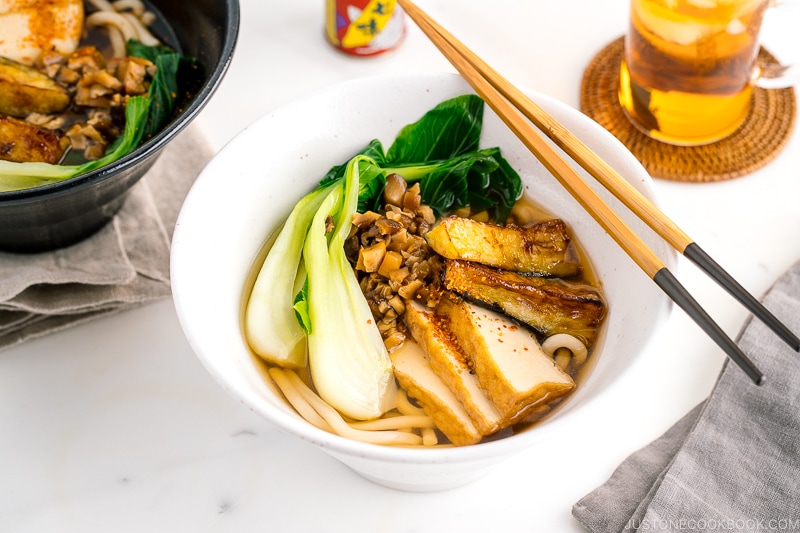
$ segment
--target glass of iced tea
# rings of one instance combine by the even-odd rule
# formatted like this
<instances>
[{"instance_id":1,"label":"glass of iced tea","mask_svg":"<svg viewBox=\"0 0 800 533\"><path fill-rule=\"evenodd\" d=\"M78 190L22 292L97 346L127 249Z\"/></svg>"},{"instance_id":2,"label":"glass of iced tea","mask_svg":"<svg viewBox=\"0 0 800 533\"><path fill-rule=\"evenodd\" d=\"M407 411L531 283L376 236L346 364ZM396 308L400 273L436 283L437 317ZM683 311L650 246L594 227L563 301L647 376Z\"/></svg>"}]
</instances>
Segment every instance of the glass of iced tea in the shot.
<instances>
[{"instance_id":1,"label":"glass of iced tea","mask_svg":"<svg viewBox=\"0 0 800 533\"><path fill-rule=\"evenodd\" d=\"M769 0L631 0L630 27L625 39L625 52L620 74L619 101L634 125L651 137L667 143L679 145L700 145L715 142L733 133L747 117L754 86L785 87L796 81L785 75L787 69L765 68L758 64L759 34L764 13L771 4ZM767 71L783 73L762 84L762 73Z\"/></svg>"}]
</instances>

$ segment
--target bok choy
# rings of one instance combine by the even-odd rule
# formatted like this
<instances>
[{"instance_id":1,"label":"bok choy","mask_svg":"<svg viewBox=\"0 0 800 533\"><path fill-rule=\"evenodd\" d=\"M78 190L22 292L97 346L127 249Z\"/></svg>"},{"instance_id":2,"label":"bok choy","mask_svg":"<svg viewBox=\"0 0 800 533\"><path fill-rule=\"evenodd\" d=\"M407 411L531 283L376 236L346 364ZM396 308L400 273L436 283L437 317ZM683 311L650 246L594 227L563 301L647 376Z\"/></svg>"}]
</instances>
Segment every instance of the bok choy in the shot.
<instances>
[{"instance_id":1,"label":"bok choy","mask_svg":"<svg viewBox=\"0 0 800 533\"><path fill-rule=\"evenodd\" d=\"M344 242L348 235L357 206L359 186L359 162L368 160L361 155L348 162L344 182L335 184L314 217L305 242L304 253L308 284L308 310L311 327L308 337L309 365L314 386L321 397L340 412L354 419L371 419L379 416L394 406L396 387L391 362L371 312L344 251ZM330 219L335 220L332 231L328 231Z\"/></svg>"},{"instance_id":2,"label":"bok choy","mask_svg":"<svg viewBox=\"0 0 800 533\"><path fill-rule=\"evenodd\" d=\"M331 186L318 189L304 197L293 209L276 239L260 270L248 301L245 318L245 326L250 347L264 359L286 368L300 368L306 366L306 351L305 340L306 333L290 304L299 290L295 285L295 279L303 280L299 273L305 240L312 220L331 190ZM277 305L273 303L282 301L284 305Z\"/></svg>"},{"instance_id":3,"label":"bok choy","mask_svg":"<svg viewBox=\"0 0 800 533\"><path fill-rule=\"evenodd\" d=\"M340 412L356 419L376 418L392 407L396 388L388 353L344 251L344 242L348 235L357 208L359 188L362 176L374 176L382 171L366 156L357 156L347 164L344 179L321 187L304 197L292 211L264 261L247 304L245 322L246 334L252 349L266 360L284 367L295 368L306 366L306 347L314 386L322 398ZM303 278L303 289L297 288Z\"/></svg>"},{"instance_id":4,"label":"bok choy","mask_svg":"<svg viewBox=\"0 0 800 533\"><path fill-rule=\"evenodd\" d=\"M261 268L246 307L245 333L253 351L269 362L291 368L308 366L314 385L321 397L342 413L356 419L375 418L393 406L396 386L389 357L368 305L344 250L354 213L379 209L387 176L396 172L409 181L419 181L423 200L439 215L460 207L489 211L495 220L504 221L522 191L521 179L496 148L479 149L484 103L476 95L463 95L441 103L416 122L403 128L387 152L375 139L349 161L330 169L317 188L300 201L288 217Z\"/></svg>"}]
</instances>

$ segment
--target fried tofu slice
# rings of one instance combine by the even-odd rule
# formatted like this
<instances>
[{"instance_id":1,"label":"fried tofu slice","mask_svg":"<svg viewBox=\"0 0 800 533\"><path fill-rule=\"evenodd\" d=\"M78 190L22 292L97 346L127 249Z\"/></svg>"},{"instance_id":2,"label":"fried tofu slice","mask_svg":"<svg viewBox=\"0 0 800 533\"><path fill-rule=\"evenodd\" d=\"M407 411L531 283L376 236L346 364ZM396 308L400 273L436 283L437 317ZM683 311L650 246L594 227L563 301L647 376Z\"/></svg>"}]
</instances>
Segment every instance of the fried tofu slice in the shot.
<instances>
[{"instance_id":1,"label":"fried tofu slice","mask_svg":"<svg viewBox=\"0 0 800 533\"><path fill-rule=\"evenodd\" d=\"M448 259L445 263L444 287L464 298L498 310L528 325L547 336L559 333L568 333L580 339L589 347L595 342L599 327L605 315L605 304L601 293L595 288L585 284L571 283L563 280L521 275L517 273L495 269L476 263Z\"/></svg>"},{"instance_id":2,"label":"fried tofu slice","mask_svg":"<svg viewBox=\"0 0 800 533\"><path fill-rule=\"evenodd\" d=\"M478 443L482 438L464 407L432 369L427 354L417 343L409 340L390 353L395 375L400 385L410 397L414 398L431 418L438 429L456 446L468 445Z\"/></svg>"},{"instance_id":3,"label":"fried tofu slice","mask_svg":"<svg viewBox=\"0 0 800 533\"><path fill-rule=\"evenodd\" d=\"M502 226L461 217L453 216L444 219L424 236L432 250L448 259L456 259L476 262L486 265L512 271L559 277L567 277L577 274L580 270L580 263L574 248L570 246L570 240L565 223L559 219L548 220L531 226L521 227L512 225Z\"/></svg>"},{"instance_id":4,"label":"fried tofu slice","mask_svg":"<svg viewBox=\"0 0 800 533\"><path fill-rule=\"evenodd\" d=\"M29 66L35 64L44 52L53 51L68 55L76 49L82 36L85 14L83 0L0 0L0 52L0 56L5 57Z\"/></svg>"},{"instance_id":5,"label":"fried tofu slice","mask_svg":"<svg viewBox=\"0 0 800 533\"><path fill-rule=\"evenodd\" d=\"M64 152L66 146L62 142L63 136L60 132L39 127L19 119L0 115L0 159L15 162L43 162L51 164L55 164L59 162Z\"/></svg>"},{"instance_id":6,"label":"fried tofu slice","mask_svg":"<svg viewBox=\"0 0 800 533\"><path fill-rule=\"evenodd\" d=\"M50 114L62 111L70 104L70 96L68 90L41 72L21 64L0 57L0 114L8 115L13 117L22 118L32 113Z\"/></svg>"},{"instance_id":7,"label":"fried tofu slice","mask_svg":"<svg viewBox=\"0 0 800 533\"><path fill-rule=\"evenodd\" d=\"M433 370L463 405L479 432L484 435L492 434L505 426L504 417L490 401L480 387L476 375L471 372L471 360L455 340L449 329L449 320L428 309L418 302L413 301L408 303L404 317L414 339L427 354Z\"/></svg>"},{"instance_id":8,"label":"fried tofu slice","mask_svg":"<svg viewBox=\"0 0 800 533\"><path fill-rule=\"evenodd\" d=\"M574 389L576 383L552 359L546 355L531 331L516 324L501 314L465 301L443 298L439 305L439 311L449 317L451 330L464 350L472 356L475 372L482 389L502 413L515 413L518 419L535 408L565 395Z\"/></svg>"}]
</instances>

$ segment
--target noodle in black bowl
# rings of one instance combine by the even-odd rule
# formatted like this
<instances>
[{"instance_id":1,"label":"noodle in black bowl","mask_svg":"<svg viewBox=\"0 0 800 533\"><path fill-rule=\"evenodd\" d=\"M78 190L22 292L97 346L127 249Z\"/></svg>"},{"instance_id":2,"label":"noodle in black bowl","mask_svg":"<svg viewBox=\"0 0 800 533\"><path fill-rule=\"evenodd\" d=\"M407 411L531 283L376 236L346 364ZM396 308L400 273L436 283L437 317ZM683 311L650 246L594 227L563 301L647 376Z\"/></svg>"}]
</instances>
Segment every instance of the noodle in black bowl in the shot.
<instances>
[{"instance_id":1,"label":"noodle in black bowl","mask_svg":"<svg viewBox=\"0 0 800 533\"><path fill-rule=\"evenodd\" d=\"M411 123L441 102L473 91L457 74L369 77L340 84L272 112L238 134L203 170L184 202L173 239L171 262L172 289L178 317L189 343L210 374L236 400L288 434L311 443L371 481L400 490L429 491L449 489L478 479L496 464L537 445L564 428L581 422L579 414L598 397L617 385L622 374L639 357L672 308L664 295L546 171L491 111L485 110L480 147L499 147L508 163L519 173L526 195L566 222L588 258L607 303L607 313L590 358L591 366L565 401L532 426L479 443L460 446L393 446L352 440L316 426L298 413L283 397L280 379L273 382L245 336L245 306L267 242L300 199L312 190L331 167L342 164L376 138L388 147L404 125ZM653 182L639 163L613 136L572 108L544 96L531 93L537 102L591 147L645 195L654 198ZM668 265L675 265L677 255L606 193L600 192ZM328 316L334 329L344 329L354 316ZM269 146L273 157L263 158L258 147ZM238 177L235 189L225 185L232 174Z\"/></svg>"},{"instance_id":2,"label":"noodle in black bowl","mask_svg":"<svg viewBox=\"0 0 800 533\"><path fill-rule=\"evenodd\" d=\"M63 181L20 190L0 192L0 250L19 253L41 252L71 245L93 234L109 222L124 203L127 193L150 169L162 151L198 114L215 92L226 72L234 51L239 29L239 5L237 0L204 0L178 1L148 0L144 3L159 15L151 28L154 34L184 56L196 59L199 67L191 79L182 78L179 82L189 84L181 90L188 97L178 103L177 112L158 132L122 158L89 172Z\"/></svg>"}]
</instances>

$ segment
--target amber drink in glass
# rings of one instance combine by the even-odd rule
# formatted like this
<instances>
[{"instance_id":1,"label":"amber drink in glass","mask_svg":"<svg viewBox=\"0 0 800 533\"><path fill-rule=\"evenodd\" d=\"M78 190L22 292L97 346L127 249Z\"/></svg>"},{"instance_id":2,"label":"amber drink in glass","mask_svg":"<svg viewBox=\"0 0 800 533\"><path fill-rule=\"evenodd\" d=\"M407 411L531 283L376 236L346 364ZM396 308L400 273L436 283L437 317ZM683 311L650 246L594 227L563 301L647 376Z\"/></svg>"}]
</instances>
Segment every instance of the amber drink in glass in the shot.
<instances>
[{"instance_id":1,"label":"amber drink in glass","mask_svg":"<svg viewBox=\"0 0 800 533\"><path fill-rule=\"evenodd\" d=\"M735 131L747 116L757 69L758 38L762 17L769 0L631 0L630 28L625 40L625 53L620 74L619 99L627 115L637 127L652 137L671 144L684 145L700 145L720 140Z\"/></svg>"}]
</instances>

